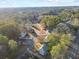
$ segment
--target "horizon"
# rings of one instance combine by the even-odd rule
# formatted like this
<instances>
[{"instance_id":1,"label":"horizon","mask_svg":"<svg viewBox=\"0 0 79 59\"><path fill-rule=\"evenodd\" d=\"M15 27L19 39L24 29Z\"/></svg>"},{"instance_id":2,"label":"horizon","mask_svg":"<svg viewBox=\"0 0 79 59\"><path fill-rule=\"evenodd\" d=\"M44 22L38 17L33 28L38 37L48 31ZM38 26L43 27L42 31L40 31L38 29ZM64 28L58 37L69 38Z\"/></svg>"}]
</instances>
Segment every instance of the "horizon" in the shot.
<instances>
[{"instance_id":1,"label":"horizon","mask_svg":"<svg viewBox=\"0 0 79 59\"><path fill-rule=\"evenodd\" d=\"M31 6L29 7L0 7L0 9L5 8L55 8L53 7L57 8L68 7L79 7L79 6L37 6L39 7L33 6L35 7Z\"/></svg>"},{"instance_id":2,"label":"horizon","mask_svg":"<svg viewBox=\"0 0 79 59\"><path fill-rule=\"evenodd\" d=\"M14 8L19 7L55 7L68 6L79 6L79 0L0 0L0 8L7 8L5 7L9 8L16 7Z\"/></svg>"}]
</instances>

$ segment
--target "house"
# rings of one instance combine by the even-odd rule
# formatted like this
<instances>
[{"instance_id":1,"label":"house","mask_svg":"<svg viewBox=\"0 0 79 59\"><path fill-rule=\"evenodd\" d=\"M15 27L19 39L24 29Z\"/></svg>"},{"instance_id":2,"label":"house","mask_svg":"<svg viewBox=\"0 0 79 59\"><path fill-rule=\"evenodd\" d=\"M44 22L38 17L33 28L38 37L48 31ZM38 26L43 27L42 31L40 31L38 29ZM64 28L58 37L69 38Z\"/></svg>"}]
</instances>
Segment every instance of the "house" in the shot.
<instances>
[{"instance_id":1,"label":"house","mask_svg":"<svg viewBox=\"0 0 79 59\"><path fill-rule=\"evenodd\" d=\"M34 47L34 42L31 36L26 32L21 32L20 35L18 43L20 46L21 44L26 46L30 49L33 49Z\"/></svg>"},{"instance_id":2,"label":"house","mask_svg":"<svg viewBox=\"0 0 79 59\"><path fill-rule=\"evenodd\" d=\"M44 55L46 54L47 49L45 44L42 44L43 40L46 39L47 34L48 35L48 31L45 30L45 28L43 26L39 24L34 24L35 27L31 27L31 25L30 24L26 24L26 29L28 27L29 29L26 31L20 33L19 42L20 42L20 44L26 45L29 49L33 49L36 48L38 50L39 54ZM32 29L33 31L31 31ZM28 25L30 25L28 26ZM30 26L30 27L29 27ZM31 28L31 29L30 29Z\"/></svg>"},{"instance_id":3,"label":"house","mask_svg":"<svg viewBox=\"0 0 79 59\"><path fill-rule=\"evenodd\" d=\"M41 54L43 56L47 54L47 48L46 44L42 44L40 48L39 49L39 54Z\"/></svg>"}]
</instances>

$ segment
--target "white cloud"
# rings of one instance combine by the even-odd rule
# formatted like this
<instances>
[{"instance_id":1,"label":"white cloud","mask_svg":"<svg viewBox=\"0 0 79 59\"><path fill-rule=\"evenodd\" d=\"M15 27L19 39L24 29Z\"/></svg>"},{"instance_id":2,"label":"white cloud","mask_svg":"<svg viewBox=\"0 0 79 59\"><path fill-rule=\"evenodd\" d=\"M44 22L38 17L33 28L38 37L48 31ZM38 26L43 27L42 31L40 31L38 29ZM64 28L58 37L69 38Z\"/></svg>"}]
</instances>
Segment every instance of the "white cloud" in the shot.
<instances>
[{"instance_id":1,"label":"white cloud","mask_svg":"<svg viewBox=\"0 0 79 59\"><path fill-rule=\"evenodd\" d=\"M74 0L74 2L79 2L79 0Z\"/></svg>"},{"instance_id":2,"label":"white cloud","mask_svg":"<svg viewBox=\"0 0 79 59\"><path fill-rule=\"evenodd\" d=\"M50 2L56 3L60 1L58 0L47 0Z\"/></svg>"},{"instance_id":3,"label":"white cloud","mask_svg":"<svg viewBox=\"0 0 79 59\"><path fill-rule=\"evenodd\" d=\"M49 0L47 1L55 3L62 2L60 3L66 2L70 2L79 1L79 0Z\"/></svg>"}]
</instances>

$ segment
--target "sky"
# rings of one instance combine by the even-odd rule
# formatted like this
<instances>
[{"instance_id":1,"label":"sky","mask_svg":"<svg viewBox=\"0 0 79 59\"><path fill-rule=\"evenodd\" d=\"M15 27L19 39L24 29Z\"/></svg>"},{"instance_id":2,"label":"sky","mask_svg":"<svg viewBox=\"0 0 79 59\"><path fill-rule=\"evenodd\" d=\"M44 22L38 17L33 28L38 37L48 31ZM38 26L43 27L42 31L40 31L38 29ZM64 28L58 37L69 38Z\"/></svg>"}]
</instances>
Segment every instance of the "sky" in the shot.
<instances>
[{"instance_id":1,"label":"sky","mask_svg":"<svg viewBox=\"0 0 79 59\"><path fill-rule=\"evenodd\" d=\"M79 6L79 0L0 0L0 8L5 7L42 7L55 6Z\"/></svg>"}]
</instances>

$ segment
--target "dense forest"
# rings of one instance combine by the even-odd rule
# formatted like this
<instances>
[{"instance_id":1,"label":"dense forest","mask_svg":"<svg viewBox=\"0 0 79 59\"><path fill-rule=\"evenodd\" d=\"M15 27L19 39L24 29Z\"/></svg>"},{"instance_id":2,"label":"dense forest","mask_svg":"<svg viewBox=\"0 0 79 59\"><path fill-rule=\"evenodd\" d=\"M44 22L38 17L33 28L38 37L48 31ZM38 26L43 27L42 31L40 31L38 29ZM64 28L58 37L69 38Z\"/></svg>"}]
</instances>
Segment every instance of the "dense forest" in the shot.
<instances>
[{"instance_id":1,"label":"dense forest","mask_svg":"<svg viewBox=\"0 0 79 59\"><path fill-rule=\"evenodd\" d=\"M0 8L0 59L79 59L79 7L77 6L73 6L68 7L38 7L32 8L34 7L30 8Z\"/></svg>"}]
</instances>

